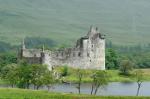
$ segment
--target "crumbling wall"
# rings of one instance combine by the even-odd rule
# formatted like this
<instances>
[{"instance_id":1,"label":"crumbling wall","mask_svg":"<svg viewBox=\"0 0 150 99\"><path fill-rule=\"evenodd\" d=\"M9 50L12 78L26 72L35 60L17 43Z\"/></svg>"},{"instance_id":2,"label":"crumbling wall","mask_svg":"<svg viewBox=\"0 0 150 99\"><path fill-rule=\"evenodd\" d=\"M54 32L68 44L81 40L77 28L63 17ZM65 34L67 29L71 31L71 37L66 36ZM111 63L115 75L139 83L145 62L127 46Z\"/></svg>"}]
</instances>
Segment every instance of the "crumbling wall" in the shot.
<instances>
[{"instance_id":1,"label":"crumbling wall","mask_svg":"<svg viewBox=\"0 0 150 99\"><path fill-rule=\"evenodd\" d=\"M82 39L77 40L77 43L75 47L73 48L67 48L60 50L51 51L47 50L44 51L44 48L43 50L39 50L35 49L34 50L30 49L25 49L25 45L23 48L23 51L22 56L30 63L39 63L48 65L50 70L53 68L51 67L60 66L66 65L75 68L90 69L94 69L105 70L105 40L99 32L95 29L93 29L92 27L87 36L80 38Z\"/></svg>"}]
</instances>

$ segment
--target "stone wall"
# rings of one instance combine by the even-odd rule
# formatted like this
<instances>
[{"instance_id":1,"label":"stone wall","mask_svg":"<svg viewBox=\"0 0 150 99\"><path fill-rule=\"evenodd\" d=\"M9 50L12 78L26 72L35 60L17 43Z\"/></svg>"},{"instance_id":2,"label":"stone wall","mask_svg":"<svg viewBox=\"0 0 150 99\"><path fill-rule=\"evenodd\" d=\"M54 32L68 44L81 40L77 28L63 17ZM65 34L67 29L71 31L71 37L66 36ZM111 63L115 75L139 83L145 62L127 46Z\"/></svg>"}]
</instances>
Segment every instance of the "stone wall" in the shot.
<instances>
[{"instance_id":1,"label":"stone wall","mask_svg":"<svg viewBox=\"0 0 150 99\"><path fill-rule=\"evenodd\" d=\"M66 65L74 68L89 69L94 69L105 70L105 40L103 36L96 30L98 29L91 28L87 35L88 36L83 37L78 40L77 41L76 46L72 48L66 48L62 50L51 51L47 50L40 50L34 49L36 50L29 49L25 49L24 45L23 47L24 47L22 54L22 57L31 63L40 63L48 65L50 70L52 69L52 67L58 66L62 66Z\"/></svg>"}]
</instances>

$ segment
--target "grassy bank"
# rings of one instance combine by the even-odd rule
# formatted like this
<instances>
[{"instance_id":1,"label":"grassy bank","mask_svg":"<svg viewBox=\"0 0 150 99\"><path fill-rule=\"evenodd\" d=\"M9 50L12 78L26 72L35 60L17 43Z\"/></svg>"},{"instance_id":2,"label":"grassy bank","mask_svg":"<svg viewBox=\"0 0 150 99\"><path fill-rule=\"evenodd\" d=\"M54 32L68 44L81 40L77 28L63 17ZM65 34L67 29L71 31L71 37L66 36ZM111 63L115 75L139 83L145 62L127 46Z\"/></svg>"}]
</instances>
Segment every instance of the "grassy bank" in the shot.
<instances>
[{"instance_id":1,"label":"grassy bank","mask_svg":"<svg viewBox=\"0 0 150 99\"><path fill-rule=\"evenodd\" d=\"M111 81L109 82L131 82L135 81L135 80L132 74L133 74L134 71L133 70L130 76L126 76L120 75L119 70L107 70L108 75L110 76L109 80ZM64 81L71 82L77 82L78 80L77 73L77 69L68 68L68 72L67 76L66 76L62 78ZM84 75L83 80L83 82L90 82L92 81L91 76L95 71L96 70L87 70L83 71ZM150 69L142 69L142 70L144 73L144 81L150 81L150 72L149 74L150 70ZM63 67L60 67L55 69L59 72L61 72L63 68Z\"/></svg>"},{"instance_id":2,"label":"grassy bank","mask_svg":"<svg viewBox=\"0 0 150 99\"><path fill-rule=\"evenodd\" d=\"M133 97L129 96L98 96L82 95L73 94L59 93L50 93L46 91L35 91L31 90L15 89L0 89L0 99L150 99L150 97L137 97L131 96Z\"/></svg>"}]
</instances>

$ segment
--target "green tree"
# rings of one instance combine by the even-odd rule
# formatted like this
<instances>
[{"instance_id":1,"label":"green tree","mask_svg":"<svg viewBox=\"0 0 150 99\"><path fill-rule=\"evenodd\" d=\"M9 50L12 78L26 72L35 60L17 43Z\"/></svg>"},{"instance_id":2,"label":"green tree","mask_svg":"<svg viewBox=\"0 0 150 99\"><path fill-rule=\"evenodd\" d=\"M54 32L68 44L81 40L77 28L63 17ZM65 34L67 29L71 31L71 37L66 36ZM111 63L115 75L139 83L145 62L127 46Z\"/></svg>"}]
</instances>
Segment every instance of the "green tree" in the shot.
<instances>
[{"instance_id":1,"label":"green tree","mask_svg":"<svg viewBox=\"0 0 150 99\"><path fill-rule=\"evenodd\" d=\"M1 75L2 79L4 79L8 81L12 87L17 84L18 79L18 75L17 71L18 67L17 64L10 64L2 68Z\"/></svg>"},{"instance_id":2,"label":"green tree","mask_svg":"<svg viewBox=\"0 0 150 99\"><path fill-rule=\"evenodd\" d=\"M27 62L22 60L20 62L19 60L18 67L18 71L17 69L18 77L18 81L17 86L20 88L27 88L28 90L30 83L31 85L32 76L33 75L31 75L33 71L32 70L31 65L27 64Z\"/></svg>"},{"instance_id":3,"label":"green tree","mask_svg":"<svg viewBox=\"0 0 150 99\"><path fill-rule=\"evenodd\" d=\"M84 72L84 70L79 69L78 68L77 73L78 83L77 81L78 86L77 87L79 94L81 93L81 85Z\"/></svg>"},{"instance_id":4,"label":"green tree","mask_svg":"<svg viewBox=\"0 0 150 99\"><path fill-rule=\"evenodd\" d=\"M17 62L17 58L15 54L13 53L1 53L0 56L0 73L3 67L9 65L7 64L12 64L12 63L16 64Z\"/></svg>"},{"instance_id":5,"label":"green tree","mask_svg":"<svg viewBox=\"0 0 150 99\"><path fill-rule=\"evenodd\" d=\"M98 90L98 88L106 86L108 83L109 76L108 75L106 71L98 71L95 73L94 74L92 77L93 81L92 83L91 96L93 93L95 96Z\"/></svg>"},{"instance_id":6,"label":"green tree","mask_svg":"<svg viewBox=\"0 0 150 99\"><path fill-rule=\"evenodd\" d=\"M17 87L22 88L29 88L29 85L32 84L36 86L36 89L39 89L40 86L45 85L48 87L49 86L53 84L55 80L52 72L47 69L49 68L45 65L37 64L30 65L28 64L24 61L19 61L19 63L17 64L11 64L3 67L1 71L1 78L9 81L12 86L16 85Z\"/></svg>"},{"instance_id":7,"label":"green tree","mask_svg":"<svg viewBox=\"0 0 150 99\"><path fill-rule=\"evenodd\" d=\"M121 74L125 75L129 75L131 70L133 69L134 65L130 60L122 60L120 63L120 70Z\"/></svg>"},{"instance_id":8,"label":"green tree","mask_svg":"<svg viewBox=\"0 0 150 99\"><path fill-rule=\"evenodd\" d=\"M138 86L137 91L136 97L137 95L138 97L140 89L143 81L144 79L143 71L141 70L136 70L135 73L135 78Z\"/></svg>"},{"instance_id":9,"label":"green tree","mask_svg":"<svg viewBox=\"0 0 150 99\"><path fill-rule=\"evenodd\" d=\"M44 74L43 81L45 86L46 85L48 89L48 92L52 86L55 82L55 79L52 71L47 70Z\"/></svg>"},{"instance_id":10,"label":"green tree","mask_svg":"<svg viewBox=\"0 0 150 99\"><path fill-rule=\"evenodd\" d=\"M32 79L31 80L32 84L34 84L35 85L37 90L39 89L39 87L45 84L44 80L45 81L44 79L48 76L46 76L47 72L48 69L46 65L33 64L31 67L32 67L31 71L32 69L32 75L31 73Z\"/></svg>"},{"instance_id":11,"label":"green tree","mask_svg":"<svg viewBox=\"0 0 150 99\"><path fill-rule=\"evenodd\" d=\"M106 49L106 68L109 69L117 69L119 67L118 62L119 64L118 60L118 56L115 50L114 50L110 48L108 49Z\"/></svg>"}]
</instances>

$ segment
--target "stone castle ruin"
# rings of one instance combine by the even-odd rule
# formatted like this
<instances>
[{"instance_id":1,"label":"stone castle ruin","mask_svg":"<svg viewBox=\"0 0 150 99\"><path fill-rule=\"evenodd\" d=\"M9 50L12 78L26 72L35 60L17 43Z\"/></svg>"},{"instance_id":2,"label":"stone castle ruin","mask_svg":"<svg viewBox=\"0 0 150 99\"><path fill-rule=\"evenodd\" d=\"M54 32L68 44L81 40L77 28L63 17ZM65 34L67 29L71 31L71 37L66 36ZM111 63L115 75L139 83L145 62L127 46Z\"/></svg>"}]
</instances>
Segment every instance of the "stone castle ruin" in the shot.
<instances>
[{"instance_id":1,"label":"stone castle ruin","mask_svg":"<svg viewBox=\"0 0 150 99\"><path fill-rule=\"evenodd\" d=\"M69 66L75 68L86 69L90 69L105 70L105 39L103 34L99 33L98 28L95 28L91 27L90 30L87 35L77 40L76 46L75 46L72 48L66 48L59 50L52 51L50 50L44 50L44 45L42 49L26 49L24 42L22 43L22 47L20 53L20 58L25 60L30 64L43 64L48 65L49 69L51 70L53 67L58 66L65 66L63 65Z\"/></svg>"}]
</instances>

